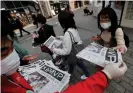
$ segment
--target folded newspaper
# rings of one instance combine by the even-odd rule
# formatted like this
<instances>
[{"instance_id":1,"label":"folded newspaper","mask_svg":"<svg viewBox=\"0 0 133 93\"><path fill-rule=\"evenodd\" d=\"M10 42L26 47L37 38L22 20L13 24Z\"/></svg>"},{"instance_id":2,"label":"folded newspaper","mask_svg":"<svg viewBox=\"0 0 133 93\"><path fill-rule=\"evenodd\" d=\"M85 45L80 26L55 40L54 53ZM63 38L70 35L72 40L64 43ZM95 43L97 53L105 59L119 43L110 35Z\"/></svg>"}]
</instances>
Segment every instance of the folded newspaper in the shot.
<instances>
[{"instance_id":1,"label":"folded newspaper","mask_svg":"<svg viewBox=\"0 0 133 93\"><path fill-rule=\"evenodd\" d=\"M49 48L49 49L56 48L60 47L62 42L61 40L57 39L53 36L50 36L43 44Z\"/></svg>"},{"instance_id":2,"label":"folded newspaper","mask_svg":"<svg viewBox=\"0 0 133 93\"><path fill-rule=\"evenodd\" d=\"M66 87L68 85L70 77L70 74L59 69L51 62L53 61L39 60L35 62L28 65L22 66L19 67L19 72L27 81L32 87L35 93L48 93L61 92L65 86Z\"/></svg>"},{"instance_id":3,"label":"folded newspaper","mask_svg":"<svg viewBox=\"0 0 133 93\"><path fill-rule=\"evenodd\" d=\"M49 49L61 47L62 43L61 45L62 41L60 39L56 39L54 36L50 36L43 44L40 45L44 45L48 47ZM41 44L39 44L35 42L34 43L34 38L32 42L32 47L34 48L38 46L39 45Z\"/></svg>"},{"instance_id":4,"label":"folded newspaper","mask_svg":"<svg viewBox=\"0 0 133 93\"><path fill-rule=\"evenodd\" d=\"M123 62L121 53L111 48L104 47L100 45L95 43L91 43L91 45L89 45L75 56L79 57L78 58L84 59L95 64L103 67L108 64L112 62L115 63L119 62Z\"/></svg>"}]
</instances>

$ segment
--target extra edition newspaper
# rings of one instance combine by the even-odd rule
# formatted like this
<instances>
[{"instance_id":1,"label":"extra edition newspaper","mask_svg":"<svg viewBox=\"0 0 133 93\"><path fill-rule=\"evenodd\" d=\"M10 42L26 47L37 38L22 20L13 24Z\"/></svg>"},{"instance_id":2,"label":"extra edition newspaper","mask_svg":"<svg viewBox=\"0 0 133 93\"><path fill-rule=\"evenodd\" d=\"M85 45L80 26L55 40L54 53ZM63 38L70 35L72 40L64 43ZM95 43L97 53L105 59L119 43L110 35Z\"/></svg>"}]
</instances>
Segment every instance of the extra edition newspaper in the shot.
<instances>
[{"instance_id":1,"label":"extra edition newspaper","mask_svg":"<svg viewBox=\"0 0 133 93\"><path fill-rule=\"evenodd\" d=\"M48 93L61 92L65 86L66 87L68 85L70 77L70 73L69 75L68 73L57 68L52 62L53 61L39 60L35 62L25 66L20 66L19 68L19 72L27 81L32 87L35 93Z\"/></svg>"},{"instance_id":2,"label":"extra edition newspaper","mask_svg":"<svg viewBox=\"0 0 133 93\"><path fill-rule=\"evenodd\" d=\"M54 36L50 36L47 41L46 39L46 42L42 43L49 48L49 49L61 47L61 45L62 41L58 39L57 40Z\"/></svg>"},{"instance_id":3,"label":"extra edition newspaper","mask_svg":"<svg viewBox=\"0 0 133 93\"><path fill-rule=\"evenodd\" d=\"M100 66L104 67L105 65L110 63L111 62L117 63L118 62L122 62L123 61L122 58L121 53L111 48L104 47L100 45L95 43L91 43L91 45L89 45L75 56L79 57L77 58L81 58L93 63Z\"/></svg>"}]
</instances>

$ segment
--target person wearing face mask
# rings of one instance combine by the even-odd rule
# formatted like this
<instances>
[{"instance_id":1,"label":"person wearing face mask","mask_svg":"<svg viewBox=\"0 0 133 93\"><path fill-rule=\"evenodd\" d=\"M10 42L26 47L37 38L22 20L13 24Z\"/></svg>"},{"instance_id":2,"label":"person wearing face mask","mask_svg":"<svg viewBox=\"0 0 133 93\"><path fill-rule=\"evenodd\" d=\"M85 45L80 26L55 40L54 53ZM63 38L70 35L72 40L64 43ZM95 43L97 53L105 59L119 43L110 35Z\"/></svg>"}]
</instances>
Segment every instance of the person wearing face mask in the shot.
<instances>
[{"instance_id":1,"label":"person wearing face mask","mask_svg":"<svg viewBox=\"0 0 133 93\"><path fill-rule=\"evenodd\" d=\"M115 12L112 8L107 7L107 8L102 9L98 15L98 27L101 31L101 33L98 37L96 36L97 37L92 37L92 40L99 41L97 42L104 46L109 47L116 47L114 48L118 50L122 53L125 53L127 51L127 47L129 47L129 39L122 30L123 29L119 27L117 21L117 16Z\"/></svg>"},{"instance_id":2,"label":"person wearing face mask","mask_svg":"<svg viewBox=\"0 0 133 93\"><path fill-rule=\"evenodd\" d=\"M54 31L53 26L46 24L46 19L43 15L39 14L38 13L37 18L40 28L38 31L37 35L38 34L39 35L34 36L36 35L33 35L34 41L39 44L41 44L45 42L51 35L54 36L55 36L55 35Z\"/></svg>"},{"instance_id":3,"label":"person wearing face mask","mask_svg":"<svg viewBox=\"0 0 133 93\"><path fill-rule=\"evenodd\" d=\"M9 39L8 35L9 36L12 38L15 38L13 31L11 30L12 28L12 26L6 21L2 19L1 30L1 92L4 93L32 93L32 88L22 76L18 73L17 74L17 70L20 65L20 59L18 55L13 46L13 41Z\"/></svg>"}]
</instances>

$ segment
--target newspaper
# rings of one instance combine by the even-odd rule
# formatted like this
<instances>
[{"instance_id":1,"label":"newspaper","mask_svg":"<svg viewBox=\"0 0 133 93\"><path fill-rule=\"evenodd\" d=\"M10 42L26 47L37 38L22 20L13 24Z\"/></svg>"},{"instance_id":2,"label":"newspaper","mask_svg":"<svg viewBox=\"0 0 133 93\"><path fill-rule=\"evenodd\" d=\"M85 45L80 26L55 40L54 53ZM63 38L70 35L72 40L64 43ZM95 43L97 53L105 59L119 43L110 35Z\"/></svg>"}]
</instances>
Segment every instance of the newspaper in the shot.
<instances>
[{"instance_id":1,"label":"newspaper","mask_svg":"<svg viewBox=\"0 0 133 93\"><path fill-rule=\"evenodd\" d=\"M59 69L55 66L54 65L52 62L53 61L39 60L31 64L24 66L20 66L19 68L19 72L27 81L32 87L35 93L48 93L61 92L64 87L68 85L70 77L70 76L71 75L66 72Z\"/></svg>"},{"instance_id":2,"label":"newspaper","mask_svg":"<svg viewBox=\"0 0 133 93\"><path fill-rule=\"evenodd\" d=\"M100 45L95 43L91 43L91 45L89 45L75 56L79 57L77 58L81 58L86 60L95 64L103 67L111 62L115 63L120 62L120 63L123 62L122 58L121 53L111 48L104 47Z\"/></svg>"},{"instance_id":3,"label":"newspaper","mask_svg":"<svg viewBox=\"0 0 133 93\"><path fill-rule=\"evenodd\" d=\"M61 45L62 41L58 39L57 40L54 36L50 36L47 41L46 39L46 42L42 43L49 48L49 49L61 47Z\"/></svg>"}]
</instances>

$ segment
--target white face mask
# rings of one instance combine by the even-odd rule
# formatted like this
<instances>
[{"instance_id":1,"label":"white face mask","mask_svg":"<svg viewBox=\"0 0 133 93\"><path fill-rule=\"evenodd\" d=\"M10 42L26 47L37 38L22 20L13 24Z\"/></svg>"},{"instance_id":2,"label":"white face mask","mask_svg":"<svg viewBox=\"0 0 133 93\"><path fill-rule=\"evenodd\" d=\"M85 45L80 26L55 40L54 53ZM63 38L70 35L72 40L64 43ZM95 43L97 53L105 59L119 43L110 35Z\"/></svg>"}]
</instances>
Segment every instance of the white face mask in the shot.
<instances>
[{"instance_id":1,"label":"white face mask","mask_svg":"<svg viewBox=\"0 0 133 93\"><path fill-rule=\"evenodd\" d=\"M18 55L14 49L13 52L11 54L1 61L1 76L3 74L8 76L9 75L10 75L17 71L18 68L20 64L20 59Z\"/></svg>"},{"instance_id":2,"label":"white face mask","mask_svg":"<svg viewBox=\"0 0 133 93\"><path fill-rule=\"evenodd\" d=\"M109 23L100 23L100 24L103 29L107 29L111 26L111 22L107 22Z\"/></svg>"}]
</instances>

